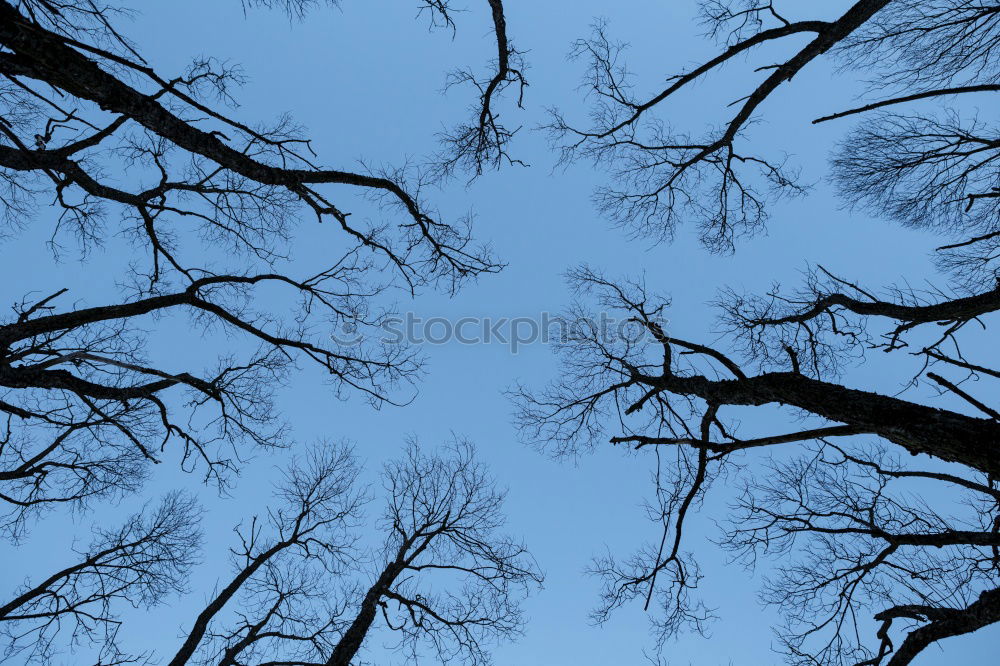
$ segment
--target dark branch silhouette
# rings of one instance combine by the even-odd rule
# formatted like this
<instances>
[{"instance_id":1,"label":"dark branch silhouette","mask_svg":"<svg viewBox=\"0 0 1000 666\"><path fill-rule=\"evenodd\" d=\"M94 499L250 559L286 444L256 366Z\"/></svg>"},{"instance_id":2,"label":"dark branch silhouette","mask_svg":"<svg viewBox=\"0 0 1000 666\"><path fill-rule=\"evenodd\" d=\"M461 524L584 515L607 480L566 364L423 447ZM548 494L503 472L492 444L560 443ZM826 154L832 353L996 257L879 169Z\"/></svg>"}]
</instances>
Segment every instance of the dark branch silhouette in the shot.
<instances>
[{"instance_id":1,"label":"dark branch silhouette","mask_svg":"<svg viewBox=\"0 0 1000 666\"><path fill-rule=\"evenodd\" d=\"M694 594L703 571L683 546L685 528L716 478L747 468L738 512L720 541L749 564L762 554L796 555L768 584L765 598L785 611L788 623L779 634L792 663L881 664L893 653L894 640L907 641L891 663L904 663L937 638L966 633L995 622L989 604L1000 564L1000 490L994 482L1000 470L1000 419L989 394L927 370L931 364L961 368L963 361L945 356L942 351L968 321L978 321L1000 307L992 293L937 302L893 302L823 272L806 294L788 299L777 292L767 299L726 299L724 313L739 353L672 337L662 325L670 303L649 295L641 283L615 282L584 266L569 275L576 292L593 296L605 313L630 320L636 328L621 337L584 323L561 341L562 377L543 391L515 388L519 424L527 439L560 456L584 452L606 441L656 453L655 499L646 510L663 534L627 559L612 553L596 560L592 569L606 584L595 618L603 622L614 609L634 599L658 606L653 621L661 641L685 628L703 631L712 614ZM973 414L856 388L834 381L852 352L902 350L924 327L934 327L935 341L914 352L922 362L918 372L966 402ZM767 409L774 421L806 421L806 426L747 436L739 432L739 407ZM955 500L945 508L927 506L908 494L918 487ZM851 638L875 630L864 616L885 624L878 634L882 647L873 649ZM567 315L574 322L597 322L597 315L580 306ZM903 465L890 454L892 445L916 457L912 465ZM928 611L896 614L881 607L908 607L920 602ZM866 324L888 321L885 335L871 338ZM747 461L770 453L774 462L765 471ZM967 362L964 369L995 378L1000 374ZM941 471L941 460L958 464L958 473ZM914 630L900 639L890 637L890 631ZM946 615L955 619L943 626L934 623ZM892 625L892 618L917 621Z\"/></svg>"},{"instance_id":2,"label":"dark branch silhouette","mask_svg":"<svg viewBox=\"0 0 1000 666\"><path fill-rule=\"evenodd\" d=\"M382 330L394 311L383 299L398 288L412 294L425 287L451 292L476 276L498 270L501 265L471 239L468 218L444 222L421 195L432 174L409 166L347 170L320 165L305 130L284 116L269 126L238 117L233 110L244 75L238 68L201 57L179 76L162 75L116 25L123 11L97 3L22 0L0 3L0 208L13 228L23 227L43 200L59 215L51 246L61 253L66 235L75 236L84 254L116 235L130 240L136 253L119 299L87 306L78 287L27 298L0 322L0 406L4 427L0 445L0 530L21 537L31 516L58 505L77 506L102 497L127 495L139 490L150 465L179 450L183 464L222 484L255 447L284 446L286 428L272 406L272 392L302 360L327 372L336 397L362 396L376 405L407 403L422 366L420 356L403 345L384 344ZM498 99L507 83L522 80L509 39L500 1L489 3L497 34L498 70L482 93L479 131L486 137L469 159L489 163L493 151L505 152L508 135L497 120ZM240 343L207 368L185 367L146 355L148 324L187 316L188 345L200 345L219 333ZM303 218L331 224L335 247L322 267L292 266L288 255L296 224ZM321 3L308 0L245 2L245 6L275 6L299 18ZM418 8L451 25L448 3L418 3ZM356 217L334 200L343 196L366 212Z\"/></svg>"},{"instance_id":3,"label":"dark branch silhouette","mask_svg":"<svg viewBox=\"0 0 1000 666\"><path fill-rule=\"evenodd\" d=\"M289 466L275 492L276 503L265 516L253 516L235 529L240 544L232 549L233 577L218 586L183 635L169 665L270 663L324 665L356 663L372 632L397 637L397 648L414 657L426 648L441 661L488 664L491 645L518 636L524 622L519 602L543 580L525 546L501 533L503 495L467 442L456 442L440 453L426 453L413 442L401 458L388 464L383 473L386 507L381 519L385 543L368 547L360 535L371 493L358 482L359 464L348 446L328 443L317 446ZM4 655L21 657L25 663L46 662L67 645L94 651L101 663L137 663L159 658L151 652L131 655L119 646L129 626L120 617L120 604L142 607L159 603L167 594L188 592L183 585L199 551L198 506L174 493L158 509L134 516L118 532L98 530L95 542L76 562L36 583L30 582L0 609L0 627L7 642Z\"/></svg>"},{"instance_id":4,"label":"dark branch silhouette","mask_svg":"<svg viewBox=\"0 0 1000 666\"><path fill-rule=\"evenodd\" d=\"M585 81L592 104L590 128L582 129L556 110L548 127L565 161L586 157L607 166L612 183L597 193L598 206L628 231L669 238L682 217L698 224L710 249L733 249L735 236L762 226L771 197L802 191L782 164L756 155L748 128L775 92L826 52L866 81L865 100L831 110L816 122L858 117L832 159L832 177L847 204L947 238L933 244L948 286L870 288L819 266L808 269L804 286L793 291L777 285L764 296L724 290L718 300L720 337L708 344L675 338L667 328L670 300L649 294L642 283L611 279L585 266L569 273L576 293L597 303L574 305L569 320L583 323L558 344L563 371L547 389L514 388L519 423L526 438L557 456L573 455L608 442L655 458L655 498L647 508L657 536L630 558L611 552L592 568L606 582L596 619L635 599L650 610L661 641L687 627L701 632L712 615L695 593L702 571L683 547L685 528L716 479L742 480L743 490L719 541L750 566L763 554L783 557L763 596L785 615L777 634L790 664L908 665L929 645L1000 622L1000 493L998 489L1000 422L995 383L1000 373L988 351L1000 301L1000 188L996 118L970 113L959 103L991 101L997 92L1000 5L957 0L853 2L833 21L793 17L815 8L758 0L707 0L700 15L722 52L702 65L670 77L665 88L645 98L636 94L622 54L603 23L573 49L589 66ZM701 135L670 126L669 102L737 57L747 58L761 79L723 110L722 125ZM850 370L876 352L890 355L904 371L900 383L885 377L872 388L852 387ZM628 319L635 329L619 336L592 325L595 306ZM742 432L739 414L750 407L774 430ZM791 54L761 63L757 47L767 44L772 52L787 44Z\"/></svg>"},{"instance_id":5,"label":"dark branch silhouette","mask_svg":"<svg viewBox=\"0 0 1000 666\"><path fill-rule=\"evenodd\" d=\"M548 127L555 143L561 146L563 160L589 159L609 165L613 183L595 193L598 206L613 222L636 233L670 239L680 217L696 219L703 242L716 252L731 249L735 235L755 231L766 219L765 203L772 196L802 192L793 172L785 168L784 161L761 157L736 147L757 110L780 87L875 16L890 0L859 0L834 21L787 21L774 11L773 3L706 2L702 12L713 36L723 38L727 46L721 54L686 73L670 77L668 87L648 98L636 97L623 57L623 45L609 41L606 24L597 24L593 38L577 42L572 55L590 61L585 83L593 99L592 127L581 130L556 110ZM763 81L732 103L736 110L718 129L702 134L674 130L656 116L682 89L765 43L794 41L803 34L811 40L781 63L759 68ZM776 27L764 28L766 20L778 23Z\"/></svg>"},{"instance_id":6,"label":"dark branch silhouette","mask_svg":"<svg viewBox=\"0 0 1000 666\"><path fill-rule=\"evenodd\" d=\"M76 646L97 645L98 663L142 663L149 655L124 653L118 646L120 623L116 605L129 604L135 607L148 607L163 601L167 595L186 591L187 574L195 562L200 536L198 525L199 508L188 497L175 493L166 497L159 505L132 516L117 530L95 527L93 541L87 550L76 552L78 560L41 580L28 582L0 607L0 635L5 640L3 656L19 658L24 663L49 663L59 650L61 641Z\"/></svg>"},{"instance_id":7,"label":"dark branch silhouette","mask_svg":"<svg viewBox=\"0 0 1000 666\"><path fill-rule=\"evenodd\" d=\"M527 82L524 73L525 65L521 52L514 48L509 39L502 0L487 0L490 8L496 42L497 55L493 63L495 71L489 78L478 77L472 70L458 70L450 74L447 84L448 88L470 84L479 92L478 102L471 107L472 119L441 135L443 150L436 160L435 170L439 176L448 177L460 169L476 177L489 168L497 169L504 165L525 165L522 161L512 156L508 146L519 128L510 128L501 122L499 109L503 94L512 85L516 91L516 106L521 109Z\"/></svg>"},{"instance_id":8,"label":"dark branch silhouette","mask_svg":"<svg viewBox=\"0 0 1000 666\"><path fill-rule=\"evenodd\" d=\"M771 582L767 598L788 611L788 625L781 631L786 651L794 663L905 663L936 639L968 632L995 621L989 604L996 584L996 451L1000 422L987 396L929 369L933 364L995 379L997 371L963 356L959 336L998 309L992 205L994 143L987 130L964 125L955 114L943 123L919 116L882 115L851 134L833 167L846 197L910 224L976 236L942 248L967 252L941 262L965 277L965 294L897 289L882 297L821 268L811 273L806 289L792 295L777 289L763 298L728 292L721 300L724 328L733 336L738 355L671 337L659 323L669 303L648 297L641 285L616 283L587 268L571 274L579 291L598 291L600 305L616 308L640 327L640 340L608 340L595 329L579 332L563 345L564 378L542 393L519 389L520 422L529 438L562 454L594 446L610 433L611 443L656 450L668 446L678 450L677 466L657 472L656 499L649 512L662 525L663 537L629 559L601 558L594 569L607 583L598 618L631 599L660 599L661 613L655 622L663 638L688 625L700 631L710 615L692 595L701 572L679 547L689 511L731 459L763 449L822 442L809 464L779 466L769 475L751 477L742 503L746 512L723 541L751 560L756 553L796 548L807 558ZM676 188L689 168L712 163L712 151L731 145L749 116L736 115L716 142L679 141L661 134L648 141L638 135L641 117L679 88L746 47L795 32L829 28L787 21L769 4L748 3L744 9L711 2L705 12L717 29L735 23L726 54L674 82L662 95L641 104L629 98L618 51L603 34L579 47L591 55L602 124L596 132L577 132L569 149L624 166L615 176L657 187L652 196L624 191L603 200L620 219L671 223L676 201L700 203L705 193ZM841 370L871 349L912 351L922 361L911 384L923 376L966 403L973 415L852 388L838 382ZM903 478L956 486L985 499L967 500L976 509L965 524L891 497ZM798 432L736 436L736 422L724 419L727 406L790 406L821 421ZM859 48L900 20L925 20L933 34L941 17L912 5L900 11L858 3L848 13L875 9L861 22L841 20L840 49ZM856 451L834 439L871 435L906 451L962 465L969 477L898 467L876 449ZM989 84L936 78L934 87L859 108L856 113L964 91L988 91ZM864 612L881 624L875 651L851 639ZM864 500L861 484L845 481L857 470L878 480L878 493ZM953 38L975 43L993 19ZM713 226L729 224L725 205L706 217ZM715 187L713 177L699 172L689 182ZM764 97L750 95L739 109L752 111ZM896 652L889 632L907 629ZM868 332L879 320L890 324L878 336ZM941 48L910 56L929 59L945 51ZM565 137L574 132L557 120L554 129ZM808 50L787 62L808 62ZM829 492L817 509L807 504ZM883 518L894 510L910 517ZM765 19L782 25L764 30ZM913 83L903 71L897 81ZM892 620L910 620L903 629Z\"/></svg>"}]
</instances>

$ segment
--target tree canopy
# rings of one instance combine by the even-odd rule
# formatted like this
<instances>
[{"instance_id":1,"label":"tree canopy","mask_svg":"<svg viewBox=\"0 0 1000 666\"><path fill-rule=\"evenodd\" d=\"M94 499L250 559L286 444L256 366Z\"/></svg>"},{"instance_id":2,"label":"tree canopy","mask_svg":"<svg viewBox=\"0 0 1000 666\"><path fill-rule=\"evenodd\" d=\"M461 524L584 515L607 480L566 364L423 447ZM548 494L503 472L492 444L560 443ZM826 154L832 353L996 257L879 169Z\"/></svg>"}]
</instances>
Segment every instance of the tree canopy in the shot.
<instances>
[{"instance_id":1,"label":"tree canopy","mask_svg":"<svg viewBox=\"0 0 1000 666\"><path fill-rule=\"evenodd\" d=\"M1000 374L991 327L1000 303L1000 140L991 104L1000 88L1000 5L959 0L858 0L819 6L758 0L699 0L699 24L670 29L703 33L712 53L696 63L672 48L634 70L625 39L642 10L612 8L569 48L583 83L574 97L529 88L528 63L542 70L502 1L416 0L405 8L436 40L465 30L466 9L489 26L482 62L441 68L444 94L467 109L459 122L425 118L400 101L400 115L436 141L434 150L390 164L326 154L292 115L262 119L239 102L250 73L223 59L193 53L186 71L167 72L128 31L133 4L75 0L0 0L0 208L12 236L51 217L52 265L33 274L6 272L20 299L0 325L0 534L27 549L39 520L60 515L97 516L92 536L61 553L55 570L26 572L0 608L1 655L12 663L55 663L69 654L92 663L359 664L380 635L406 660L486 664L494 646L531 628L522 604L543 583L542 566L572 567L576 552L539 565L519 538L508 535L501 485L460 435L433 451L410 440L372 485L364 480L366 442L343 443L336 418L326 420L319 444L305 445L282 413L278 394L300 373L319 370L328 381L327 397L367 402L366 418L406 423L425 372L423 349L382 336L399 311L391 302L474 291L508 267L492 248L490 235L543 236L543 217L500 226L451 209L448 188L487 180L511 199L523 173L588 165L599 182L592 198L600 218L651 251L610 266L552 248L575 298L564 314L573 324L553 344L559 367L549 385L528 381L507 388L517 433L542 453L569 460L615 448L651 464L650 538L631 553L610 546L587 569L603 585L590 619L603 625L633 606L650 618L656 661L669 662L671 641L684 633L725 635L698 584L713 571L702 565L704 548L723 549L734 562L764 572L760 598L780 616L776 648L789 663L871 666L925 663L928 647L1000 623ZM893 284L876 285L817 263L822 248L802 247L803 278L761 292L722 282L701 323L704 337L678 336L671 299L684 285L652 283L640 275L643 261L669 263L671 243L692 231L706 257L725 262L821 186L834 190L843 208L828 218L866 216L927 237L934 269ZM241 520L215 590L191 590L187 580L204 556L203 507L187 487L151 496L155 465L168 460L224 497L261 454L285 456L268 509ZM757 125L801 115L803 87L835 70L862 92L798 123L841 137L829 157L825 184L802 172L800 157L827 150L819 143L759 139ZM37 292L40 271L58 271L66 253L100 264L109 244L128 248L114 291L95 304L76 286ZM197 601L170 653L132 650L127 609L148 609L180 595ZM243 13L294 22L342 9L336 0L244 0ZM151 351L157 330L184 316L175 346L197 347L208 359L202 367ZM335 237L318 266L291 257L304 226L321 224ZM370 86L399 83L408 71L379 72L358 57ZM520 148L525 134L548 141L547 166ZM99 518L117 502L135 509L118 524ZM434 418L449 419L462 407L434 405ZM858 373L876 362L884 370L873 383ZM690 536L717 523L711 544ZM595 323L608 318L627 324L612 331ZM345 94L363 109L366 90Z\"/></svg>"}]
</instances>

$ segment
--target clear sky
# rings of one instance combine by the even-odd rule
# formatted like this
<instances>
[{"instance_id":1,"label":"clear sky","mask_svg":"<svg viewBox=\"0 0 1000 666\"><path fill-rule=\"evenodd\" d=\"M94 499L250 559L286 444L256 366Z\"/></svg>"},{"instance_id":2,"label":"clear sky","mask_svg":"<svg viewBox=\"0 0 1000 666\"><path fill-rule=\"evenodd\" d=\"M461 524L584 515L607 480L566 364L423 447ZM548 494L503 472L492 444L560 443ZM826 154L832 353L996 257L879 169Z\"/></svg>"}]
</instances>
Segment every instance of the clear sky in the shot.
<instances>
[{"instance_id":1,"label":"clear sky","mask_svg":"<svg viewBox=\"0 0 1000 666\"><path fill-rule=\"evenodd\" d=\"M565 60L571 40L585 36L594 17L608 17L611 35L631 43L630 62L644 92L656 89L666 76L714 52L692 20L695 3L687 0L549 1L506 0L510 36L530 64L525 112L511 112L505 123L524 126L512 148L529 166L484 176L467 188L461 181L429 195L446 215L476 210L475 238L490 243L508 267L500 274L485 276L452 298L426 292L411 302L400 293L399 308L425 316L533 316L560 309L571 300L561 274L582 261L621 276L644 274L651 289L672 295L670 330L681 338L710 339L714 313L707 304L722 286L761 292L777 280L794 286L809 261L874 286L932 274L928 255L935 238L845 210L825 182L827 154L849 123L811 126L809 120L847 106L859 91L850 76L837 76L830 61L819 61L768 101L750 138L789 154L815 188L809 197L775 205L767 234L741 243L735 256L711 256L684 229L671 246L628 240L595 213L589 194L602 175L585 163L557 171L544 135L530 130L545 120L544 108L558 104L570 118L586 119L578 87L583 65ZM553 351L540 343L512 353L503 344L427 346L428 370L411 405L374 411L361 399L338 402L312 369L297 374L281 395L281 407L302 443L324 438L353 440L373 475L383 460L398 453L409 434L433 445L456 433L472 439L503 485L509 486L509 530L524 537L547 576L545 589L527 602L529 629L522 641L496 650L496 664L530 665L645 664L642 651L653 646L640 608L625 608L599 629L588 622L599 584L582 573L590 558L607 547L623 554L658 534L643 518L640 503L649 491L650 458L605 449L572 463L552 461L517 440L503 390L517 380L538 387L556 375ZM465 88L441 94L445 72L456 67L484 68L494 50L485 2L467 0L472 11L457 15L458 32L427 31L425 19L415 19L415 2L343 0L341 9L317 9L299 23L277 12L241 10L238 0L148 2L125 30L159 71L173 75L195 56L209 55L241 64L249 78L235 115L243 121L267 121L286 111L307 128L322 162L351 169L360 158L377 163L417 159L435 149L434 133L462 118L472 92ZM765 567L753 577L706 540L715 532L708 514L725 512L724 498L708 502L689 543L702 561L704 599L720 616L707 639L684 634L663 654L670 664L776 664L769 627L776 615L759 607L755 594ZM164 464L145 493L151 497L171 487L191 488L207 506L205 560L192 576L193 594L129 621L126 643L170 653L217 580L228 575L226 552L234 523L268 501L266 490L285 454L255 457L227 499ZM71 250L53 271L45 243L52 219L43 208L30 229L4 246L5 274L24 278L0 284L0 300L13 303L27 291L66 286L80 303L95 304L111 300L124 245L115 239L81 265ZM48 518L19 549L2 551L5 571L39 577L61 564L74 537L85 543L88 524L131 510L133 503L76 518ZM671 107L670 122L700 130L712 100L729 102L747 92L747 69L734 66L715 76ZM293 265L306 273L340 242L335 229L304 220L295 235ZM997 628L926 651L917 664L965 663L1000 638ZM165 320L154 353L179 358L199 352L183 334L183 322ZM879 372L873 364L848 375L851 384L871 388ZM374 640L367 655L374 664L394 663Z\"/></svg>"}]
</instances>

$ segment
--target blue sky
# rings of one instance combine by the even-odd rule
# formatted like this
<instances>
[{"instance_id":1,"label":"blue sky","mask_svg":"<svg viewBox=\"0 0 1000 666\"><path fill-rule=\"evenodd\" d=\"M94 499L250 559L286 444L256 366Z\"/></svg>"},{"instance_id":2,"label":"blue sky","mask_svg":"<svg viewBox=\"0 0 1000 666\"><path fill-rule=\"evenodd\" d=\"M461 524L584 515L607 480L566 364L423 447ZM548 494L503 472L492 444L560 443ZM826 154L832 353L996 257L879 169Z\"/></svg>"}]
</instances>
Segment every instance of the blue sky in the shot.
<instances>
[{"instance_id":1,"label":"blue sky","mask_svg":"<svg viewBox=\"0 0 1000 666\"><path fill-rule=\"evenodd\" d=\"M640 0L553 2L507 1L510 36L529 61L526 111L510 111L505 123L524 125L512 148L531 168L514 167L428 194L446 215L476 211L475 237L491 244L508 267L498 275L487 275L452 298L427 292L411 302L400 293L399 307L424 317L531 316L561 309L571 298L561 275L583 261L616 275L644 275L652 289L671 295L670 331L688 339L712 339L713 312L707 304L722 286L761 293L775 281L796 285L808 263L817 263L873 286L933 275L928 253L936 238L845 210L825 182L827 154L850 123L810 126L809 120L847 106L860 91L849 75L837 75L830 61L820 61L770 99L750 139L790 154L814 188L809 197L775 205L767 233L741 243L734 256L712 256L699 247L688 228L670 246L628 240L595 213L589 194L602 175L585 163L557 170L543 134L530 129L544 121L544 108L557 104L572 118L584 120L586 111L577 88L583 66L565 60L571 40L586 35L595 16L607 17L612 36L631 42L630 61L643 91L656 89L664 77L714 52L692 21L694 2ZM477 443L481 456L509 490L509 530L524 537L547 576L545 589L528 601L529 629L522 641L495 651L497 664L639 664L652 644L641 609L627 607L600 629L587 622L599 585L582 573L590 558L606 547L624 553L656 536L656 527L643 519L640 504L650 489L651 459L607 449L571 462L554 462L518 441L503 390L517 380L538 387L556 375L556 359L544 344L529 345L513 355L505 345L451 345L427 346L428 370L411 405L374 411L361 400L336 401L315 371L303 370L281 394L280 405L301 443L323 438L353 440L373 476L382 461L397 454L409 434L433 445L457 433ZM241 9L239 2L150 2L125 29L156 68L168 75L180 71L193 56L210 55L241 64L250 80L238 95L240 120L265 121L287 111L308 129L323 163L351 168L358 159L395 164L434 151L434 133L460 120L471 97L465 88L441 94L445 72L456 67L484 68L494 49L484 2L457 16L458 32L428 31L411 3L343 0L341 9L317 9L300 23L275 12ZM669 664L764 664L776 662L769 628L776 616L755 601L762 570L754 577L706 540L715 532L708 513L726 511L722 498L708 502L689 543L702 562L704 599L720 616L707 639L686 635L667 645ZM258 455L246 468L229 498L220 498L197 478L161 465L146 491L149 497L178 486L197 492L207 508L205 556L191 581L194 593L131 620L130 641L169 654L216 581L228 575L226 553L233 523L269 501L265 491L283 455ZM53 272L45 243L52 219L43 207L32 227L3 247L7 273L26 277L0 286L0 297L11 303L26 291L71 285L73 299L94 305L114 298L116 268L127 260L127 243L116 239L81 264L70 249ZM64 562L73 538L86 542L87 525L130 510L113 506L75 519L48 518L19 549L2 551L7 570L39 576ZM671 106L670 122L699 129L716 102L746 94L749 71L736 65L707 81ZM293 240L293 267L318 267L340 242L335 230L304 219ZM949 640L947 656L932 647L917 663L923 666L961 662L978 655L999 636L993 628L976 636ZM153 353L176 359L201 353L184 337L183 321L164 321ZM875 361L848 374L852 385L872 388L885 369ZM393 663L374 640L368 655L374 663ZM745 426L766 425L765 417L747 412Z\"/></svg>"}]
</instances>

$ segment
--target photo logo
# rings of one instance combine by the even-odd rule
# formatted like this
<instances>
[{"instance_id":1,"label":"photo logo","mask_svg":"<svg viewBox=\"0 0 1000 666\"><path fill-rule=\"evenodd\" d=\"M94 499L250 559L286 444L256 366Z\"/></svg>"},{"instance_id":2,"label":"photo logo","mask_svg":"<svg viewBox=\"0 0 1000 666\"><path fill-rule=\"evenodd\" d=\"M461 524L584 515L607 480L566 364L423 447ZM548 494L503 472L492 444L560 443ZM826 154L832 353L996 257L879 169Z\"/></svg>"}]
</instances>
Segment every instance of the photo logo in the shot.
<instances>
[{"instance_id":1,"label":"photo logo","mask_svg":"<svg viewBox=\"0 0 1000 666\"><path fill-rule=\"evenodd\" d=\"M654 337L650 327L631 318L623 319L603 313L593 317L568 317L544 312L535 317L464 317L457 319L442 317L424 317L411 313L386 318L379 327L378 342L382 344L441 345L456 343L465 345L498 344L507 346L516 355L525 345L540 344L559 344L582 339L593 339L608 344L637 344ZM330 337L336 344L346 347L359 345L368 338L353 321L344 322ZM667 320L652 322L662 330L666 330Z\"/></svg>"}]
</instances>

